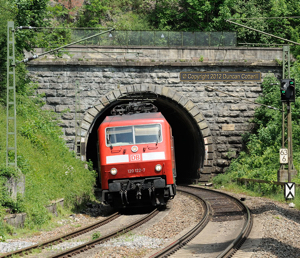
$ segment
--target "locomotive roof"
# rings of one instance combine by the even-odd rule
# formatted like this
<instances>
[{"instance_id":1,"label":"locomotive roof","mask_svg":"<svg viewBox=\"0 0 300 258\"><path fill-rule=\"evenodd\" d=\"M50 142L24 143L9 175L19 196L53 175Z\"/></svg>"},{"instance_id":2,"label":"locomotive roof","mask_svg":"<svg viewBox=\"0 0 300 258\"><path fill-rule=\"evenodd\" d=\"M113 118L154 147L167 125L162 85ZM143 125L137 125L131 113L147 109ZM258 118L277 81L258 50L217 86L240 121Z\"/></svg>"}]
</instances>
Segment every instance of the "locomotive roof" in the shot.
<instances>
[{"instance_id":1,"label":"locomotive roof","mask_svg":"<svg viewBox=\"0 0 300 258\"><path fill-rule=\"evenodd\" d=\"M141 113L128 115L124 115L120 116L121 115L111 116L107 116L102 123L102 124L107 123L120 122L124 122L129 121L133 122L137 120L163 120L161 119L165 120L164 116L159 112L154 112L156 113Z\"/></svg>"}]
</instances>

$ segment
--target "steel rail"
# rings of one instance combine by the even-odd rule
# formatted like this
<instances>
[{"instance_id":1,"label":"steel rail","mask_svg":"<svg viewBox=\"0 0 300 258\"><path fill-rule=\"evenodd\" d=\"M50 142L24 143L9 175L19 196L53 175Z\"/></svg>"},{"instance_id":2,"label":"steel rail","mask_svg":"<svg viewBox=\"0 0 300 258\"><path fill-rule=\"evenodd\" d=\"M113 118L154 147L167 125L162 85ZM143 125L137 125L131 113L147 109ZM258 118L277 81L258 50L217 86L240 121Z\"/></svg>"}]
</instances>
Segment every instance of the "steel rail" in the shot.
<instances>
[{"instance_id":1,"label":"steel rail","mask_svg":"<svg viewBox=\"0 0 300 258\"><path fill-rule=\"evenodd\" d=\"M217 256L217 258L224 258L231 257L241 246L250 234L252 228L253 222L250 210L249 209L245 204L238 199L226 193L216 191L209 189L204 188L200 188L200 189L208 191L216 192L224 195L234 200L239 206L243 208L244 211L246 211L246 218L243 229L242 229L240 233L228 246L224 251ZM197 188L199 187L188 186L191 188Z\"/></svg>"},{"instance_id":2,"label":"steel rail","mask_svg":"<svg viewBox=\"0 0 300 258\"><path fill-rule=\"evenodd\" d=\"M237 204L241 206L246 212L246 220L243 228L241 232L236 238L222 253L217 256L217 258L221 258L230 257L240 248L245 241L249 235L251 231L253 225L253 221L250 210L249 209L245 204L236 198L232 196L228 195L229 196L235 200Z\"/></svg>"},{"instance_id":3,"label":"steel rail","mask_svg":"<svg viewBox=\"0 0 300 258\"><path fill-rule=\"evenodd\" d=\"M252 226L252 220L250 211L246 205L236 198L228 194L219 192L204 188L189 186L185 186L189 188L198 189L204 191L209 191L223 195L233 200L245 213L243 216L247 215L245 221L243 228L240 233L216 258L225 258L230 257L239 249L250 233ZM200 233L202 229L206 226L207 222L204 225L199 231L195 229L201 221L192 230L160 251L149 257L150 258L167 257L182 247L193 238ZM178 189L177 187L178 191L186 192L200 198L200 197L194 194L189 192L182 189ZM204 200L207 206L210 207L210 205ZM205 216L206 218L206 213Z\"/></svg>"},{"instance_id":4,"label":"steel rail","mask_svg":"<svg viewBox=\"0 0 300 258\"><path fill-rule=\"evenodd\" d=\"M207 224L209 222L210 218L211 209L209 204L205 200L194 194L181 189L179 190L177 186L177 191L183 192L193 196L201 200L203 204L203 207L205 211L204 215L201 220L197 223L195 227L194 227L188 232L183 236L158 252L149 257L149 258L153 258L166 257L175 252L179 249L183 247L185 245L197 235L202 231Z\"/></svg>"},{"instance_id":5,"label":"steel rail","mask_svg":"<svg viewBox=\"0 0 300 258\"><path fill-rule=\"evenodd\" d=\"M78 246L57 254L49 257L50 258L54 258L69 257L78 254L95 247L95 245L97 245L103 242L105 242L113 238L124 234L128 232L133 229L138 227L151 219L159 213L159 209L155 209L149 214L137 221L121 229L115 231L107 235Z\"/></svg>"},{"instance_id":6,"label":"steel rail","mask_svg":"<svg viewBox=\"0 0 300 258\"><path fill-rule=\"evenodd\" d=\"M62 236L53 238L45 242L39 243L25 248L19 249L15 251L3 254L0 257L12 257L13 255L22 254L29 254L30 251L34 249L40 248L44 248L53 244L58 244L63 242L64 241L78 236L94 229L104 225L121 216L118 212L116 212L108 217L104 220L94 223L83 228Z\"/></svg>"}]
</instances>

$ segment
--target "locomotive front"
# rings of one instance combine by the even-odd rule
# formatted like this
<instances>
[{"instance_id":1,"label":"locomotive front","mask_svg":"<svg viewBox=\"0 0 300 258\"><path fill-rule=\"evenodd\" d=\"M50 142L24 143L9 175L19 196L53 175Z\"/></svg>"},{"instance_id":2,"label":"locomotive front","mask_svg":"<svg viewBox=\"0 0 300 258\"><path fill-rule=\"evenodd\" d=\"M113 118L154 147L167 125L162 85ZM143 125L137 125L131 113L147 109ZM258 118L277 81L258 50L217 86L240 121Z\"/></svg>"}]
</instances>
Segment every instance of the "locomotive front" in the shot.
<instances>
[{"instance_id":1,"label":"locomotive front","mask_svg":"<svg viewBox=\"0 0 300 258\"><path fill-rule=\"evenodd\" d=\"M168 200L176 195L175 175L176 176L173 139L170 126L161 113L143 113L141 114L136 114L117 116L109 116L103 121L98 130L101 184L102 188L102 198L103 202L115 207L140 206L152 204L154 206L165 205Z\"/></svg>"}]
</instances>

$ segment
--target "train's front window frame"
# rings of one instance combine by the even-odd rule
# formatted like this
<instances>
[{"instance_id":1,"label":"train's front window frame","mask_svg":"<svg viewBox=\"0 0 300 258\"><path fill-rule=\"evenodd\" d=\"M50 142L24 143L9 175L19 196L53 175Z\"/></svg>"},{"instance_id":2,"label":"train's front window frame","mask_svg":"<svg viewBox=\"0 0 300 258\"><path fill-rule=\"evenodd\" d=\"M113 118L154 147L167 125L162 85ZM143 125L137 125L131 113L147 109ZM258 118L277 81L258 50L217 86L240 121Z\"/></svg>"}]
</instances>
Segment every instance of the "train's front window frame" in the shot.
<instances>
[{"instance_id":1,"label":"train's front window frame","mask_svg":"<svg viewBox=\"0 0 300 258\"><path fill-rule=\"evenodd\" d=\"M159 122L155 124L151 124L135 125L130 126L108 127L105 130L105 138L106 146L110 147L119 146L133 145L142 144L160 143L163 141L162 130L162 126ZM153 132L156 134L151 134Z\"/></svg>"}]
</instances>

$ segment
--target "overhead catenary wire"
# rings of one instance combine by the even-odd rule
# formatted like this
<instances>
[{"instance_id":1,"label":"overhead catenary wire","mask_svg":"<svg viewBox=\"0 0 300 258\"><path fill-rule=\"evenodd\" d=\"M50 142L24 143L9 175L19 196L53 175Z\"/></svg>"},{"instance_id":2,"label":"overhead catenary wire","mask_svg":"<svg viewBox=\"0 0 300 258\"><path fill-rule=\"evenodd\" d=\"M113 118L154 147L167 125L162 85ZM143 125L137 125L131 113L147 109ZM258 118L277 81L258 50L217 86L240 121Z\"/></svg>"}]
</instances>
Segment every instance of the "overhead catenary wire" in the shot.
<instances>
[{"instance_id":1,"label":"overhead catenary wire","mask_svg":"<svg viewBox=\"0 0 300 258\"><path fill-rule=\"evenodd\" d=\"M81 30L87 30L85 29L94 30L103 30L108 28L92 27L41 27L25 26L20 26L15 29L64 29Z\"/></svg>"},{"instance_id":2,"label":"overhead catenary wire","mask_svg":"<svg viewBox=\"0 0 300 258\"><path fill-rule=\"evenodd\" d=\"M300 45L300 43L293 41L280 37L274 35L269 33L264 32L260 30L255 29L241 24L228 20L225 20L225 21L239 26L255 31L266 35L269 36L280 39L281 40L286 41L292 43L296 45Z\"/></svg>"},{"instance_id":3,"label":"overhead catenary wire","mask_svg":"<svg viewBox=\"0 0 300 258\"><path fill-rule=\"evenodd\" d=\"M230 18L227 20L242 20L240 19L247 20L262 19L296 19L300 18L300 16L292 16L288 17L261 17L245 18L242 17L238 18Z\"/></svg>"},{"instance_id":4,"label":"overhead catenary wire","mask_svg":"<svg viewBox=\"0 0 300 258\"><path fill-rule=\"evenodd\" d=\"M112 31L116 29L112 28L108 30L107 31L101 32L86 38L82 39L79 40L63 46L61 47L56 48L52 50L50 50L39 55L34 55L28 58L21 60L23 61L18 61L17 64L20 63L24 62L25 63L32 60L44 55L49 54L55 52L59 50L67 47L78 43L92 38ZM25 27L29 27L31 26L27 26Z\"/></svg>"}]
</instances>

